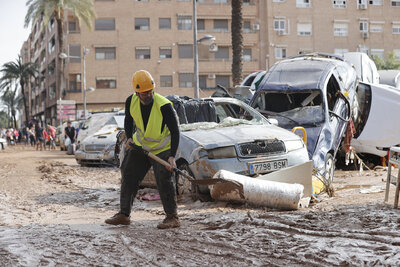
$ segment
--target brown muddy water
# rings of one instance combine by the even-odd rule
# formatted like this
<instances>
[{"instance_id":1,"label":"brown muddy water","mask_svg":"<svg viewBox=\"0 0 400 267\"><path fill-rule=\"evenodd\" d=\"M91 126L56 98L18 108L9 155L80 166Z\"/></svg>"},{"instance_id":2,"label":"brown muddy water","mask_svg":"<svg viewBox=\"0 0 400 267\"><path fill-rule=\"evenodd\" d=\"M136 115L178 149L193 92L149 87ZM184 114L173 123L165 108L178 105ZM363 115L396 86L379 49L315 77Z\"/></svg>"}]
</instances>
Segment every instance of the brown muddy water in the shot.
<instances>
[{"instance_id":1,"label":"brown muddy water","mask_svg":"<svg viewBox=\"0 0 400 267\"><path fill-rule=\"evenodd\" d=\"M170 230L157 230L156 225L164 218L160 201L147 202L135 200L131 226L110 226L103 223L105 219L118 211L119 197L119 170L114 168L82 168L77 165L72 157L58 151L37 152L28 148L16 147L0 153L0 266L132 266L143 265L166 266L336 266L400 266L400 211L393 208L394 186L391 186L391 195L389 203L383 203L384 193L360 194L360 188L385 185L386 170L364 172L361 176L358 172L336 172L335 183L339 189L333 198L322 195L319 202L306 209L285 212L218 202L192 202L188 197L178 205L182 228Z\"/></svg>"}]
</instances>

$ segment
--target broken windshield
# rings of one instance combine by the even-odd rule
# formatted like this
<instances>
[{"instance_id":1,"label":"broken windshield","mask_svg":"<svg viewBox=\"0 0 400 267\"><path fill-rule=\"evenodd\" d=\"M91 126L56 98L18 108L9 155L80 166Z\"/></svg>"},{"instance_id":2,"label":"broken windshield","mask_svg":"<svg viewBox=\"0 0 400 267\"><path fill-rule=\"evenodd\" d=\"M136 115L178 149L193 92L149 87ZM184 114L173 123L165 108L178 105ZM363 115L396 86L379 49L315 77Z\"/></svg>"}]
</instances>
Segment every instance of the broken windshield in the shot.
<instances>
[{"instance_id":1,"label":"broken windshield","mask_svg":"<svg viewBox=\"0 0 400 267\"><path fill-rule=\"evenodd\" d=\"M320 90L307 90L309 91L283 92L260 92L253 103L254 108L259 111L268 118L274 118L278 120L278 125L282 127L287 128L301 125L306 126L316 126L324 122L324 112Z\"/></svg>"},{"instance_id":2,"label":"broken windshield","mask_svg":"<svg viewBox=\"0 0 400 267\"><path fill-rule=\"evenodd\" d=\"M264 125L269 124L268 120L249 106L244 104L241 105L233 103L217 102L215 104L216 122L198 122L186 124L181 124L180 127L181 131L187 131L201 129L212 129L217 128L230 127L240 125L260 125L260 124Z\"/></svg>"}]
</instances>

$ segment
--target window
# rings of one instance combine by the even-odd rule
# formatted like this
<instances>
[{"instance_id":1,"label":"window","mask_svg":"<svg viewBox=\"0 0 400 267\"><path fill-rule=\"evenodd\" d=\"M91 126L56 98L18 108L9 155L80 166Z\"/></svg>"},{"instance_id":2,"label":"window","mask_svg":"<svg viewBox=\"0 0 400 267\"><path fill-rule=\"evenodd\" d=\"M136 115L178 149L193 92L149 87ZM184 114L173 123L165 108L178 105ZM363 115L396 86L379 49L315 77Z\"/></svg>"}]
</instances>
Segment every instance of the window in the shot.
<instances>
[{"instance_id":1,"label":"window","mask_svg":"<svg viewBox=\"0 0 400 267\"><path fill-rule=\"evenodd\" d=\"M69 47L69 61L73 63L77 63L81 62L80 53L81 55L81 45L79 44L70 44Z\"/></svg>"},{"instance_id":2,"label":"window","mask_svg":"<svg viewBox=\"0 0 400 267\"><path fill-rule=\"evenodd\" d=\"M392 33L395 34L400 34L400 24L393 24L392 27Z\"/></svg>"},{"instance_id":3,"label":"window","mask_svg":"<svg viewBox=\"0 0 400 267\"><path fill-rule=\"evenodd\" d=\"M79 73L77 74L69 74L68 82L69 88L67 89L71 92L80 92L81 90L81 74Z\"/></svg>"},{"instance_id":4,"label":"window","mask_svg":"<svg viewBox=\"0 0 400 267\"><path fill-rule=\"evenodd\" d=\"M243 5L250 5L251 4L251 0L243 0Z\"/></svg>"},{"instance_id":5,"label":"window","mask_svg":"<svg viewBox=\"0 0 400 267\"><path fill-rule=\"evenodd\" d=\"M54 53L55 47L55 37L53 36L49 42L48 45L48 50L49 50L48 52L50 55L53 51Z\"/></svg>"},{"instance_id":6,"label":"window","mask_svg":"<svg viewBox=\"0 0 400 267\"><path fill-rule=\"evenodd\" d=\"M311 36L312 34L312 24L310 23L298 23L297 26L297 31L299 36Z\"/></svg>"},{"instance_id":7,"label":"window","mask_svg":"<svg viewBox=\"0 0 400 267\"><path fill-rule=\"evenodd\" d=\"M103 78L97 77L96 80L96 88L99 89L112 89L116 88L116 79L114 78Z\"/></svg>"},{"instance_id":8,"label":"window","mask_svg":"<svg viewBox=\"0 0 400 267\"><path fill-rule=\"evenodd\" d=\"M395 56L395 59L398 61L400 61L400 49L394 49L393 52Z\"/></svg>"},{"instance_id":9,"label":"window","mask_svg":"<svg viewBox=\"0 0 400 267\"><path fill-rule=\"evenodd\" d=\"M150 59L150 47L136 47L135 52L136 59Z\"/></svg>"},{"instance_id":10,"label":"window","mask_svg":"<svg viewBox=\"0 0 400 267\"><path fill-rule=\"evenodd\" d=\"M149 22L150 24L149 18L135 18L135 30L149 30L150 27Z\"/></svg>"},{"instance_id":11,"label":"window","mask_svg":"<svg viewBox=\"0 0 400 267\"><path fill-rule=\"evenodd\" d=\"M96 19L95 22L95 30L115 30L115 19Z\"/></svg>"},{"instance_id":12,"label":"window","mask_svg":"<svg viewBox=\"0 0 400 267\"><path fill-rule=\"evenodd\" d=\"M230 76L228 75L216 75L216 85L222 85L223 87L228 88L230 87Z\"/></svg>"},{"instance_id":13,"label":"window","mask_svg":"<svg viewBox=\"0 0 400 267\"><path fill-rule=\"evenodd\" d=\"M277 59L281 59L286 58L286 48L278 47L276 47L274 53L275 51L275 58Z\"/></svg>"},{"instance_id":14,"label":"window","mask_svg":"<svg viewBox=\"0 0 400 267\"><path fill-rule=\"evenodd\" d=\"M68 32L71 33L78 33L79 31L78 27L77 26L77 22L75 21L69 21L68 24Z\"/></svg>"},{"instance_id":15,"label":"window","mask_svg":"<svg viewBox=\"0 0 400 267\"><path fill-rule=\"evenodd\" d=\"M102 48L95 48L95 54L96 60L112 60L116 58L116 48L114 47L106 47Z\"/></svg>"},{"instance_id":16,"label":"window","mask_svg":"<svg viewBox=\"0 0 400 267\"><path fill-rule=\"evenodd\" d=\"M179 58L193 58L193 45L191 44L181 44L179 45L178 46L178 52Z\"/></svg>"},{"instance_id":17,"label":"window","mask_svg":"<svg viewBox=\"0 0 400 267\"><path fill-rule=\"evenodd\" d=\"M374 5L378 6L383 5L383 0L370 0L369 3L370 5Z\"/></svg>"},{"instance_id":18,"label":"window","mask_svg":"<svg viewBox=\"0 0 400 267\"><path fill-rule=\"evenodd\" d=\"M343 54L349 52L349 50L347 49L339 48L335 48L334 53L335 54L341 56L343 56Z\"/></svg>"},{"instance_id":19,"label":"window","mask_svg":"<svg viewBox=\"0 0 400 267\"><path fill-rule=\"evenodd\" d=\"M334 23L334 36L339 36L343 37L344 36L348 36L348 24Z\"/></svg>"},{"instance_id":20,"label":"window","mask_svg":"<svg viewBox=\"0 0 400 267\"><path fill-rule=\"evenodd\" d=\"M192 20L191 16L178 16L178 30L191 30L192 28Z\"/></svg>"},{"instance_id":21,"label":"window","mask_svg":"<svg viewBox=\"0 0 400 267\"><path fill-rule=\"evenodd\" d=\"M159 29L171 29L171 19L169 18L159 18Z\"/></svg>"},{"instance_id":22,"label":"window","mask_svg":"<svg viewBox=\"0 0 400 267\"><path fill-rule=\"evenodd\" d=\"M150 0L135 0L135 2L148 2Z\"/></svg>"},{"instance_id":23,"label":"window","mask_svg":"<svg viewBox=\"0 0 400 267\"><path fill-rule=\"evenodd\" d=\"M49 76L52 76L54 74L55 70L55 65L56 67L55 60L54 58L48 66L48 72Z\"/></svg>"},{"instance_id":24,"label":"window","mask_svg":"<svg viewBox=\"0 0 400 267\"><path fill-rule=\"evenodd\" d=\"M285 0L273 0L273 2L285 2Z\"/></svg>"},{"instance_id":25,"label":"window","mask_svg":"<svg viewBox=\"0 0 400 267\"><path fill-rule=\"evenodd\" d=\"M243 32L246 33L250 33L252 29L251 28L251 22L249 21L244 21L243 24Z\"/></svg>"},{"instance_id":26,"label":"window","mask_svg":"<svg viewBox=\"0 0 400 267\"><path fill-rule=\"evenodd\" d=\"M380 57L378 58L384 59L385 54L384 53L384 49L371 49L371 55L375 57Z\"/></svg>"},{"instance_id":27,"label":"window","mask_svg":"<svg viewBox=\"0 0 400 267\"><path fill-rule=\"evenodd\" d=\"M274 19L274 31L277 31L279 35L280 34L285 34L286 32L286 20L284 19Z\"/></svg>"},{"instance_id":28,"label":"window","mask_svg":"<svg viewBox=\"0 0 400 267\"><path fill-rule=\"evenodd\" d=\"M227 4L228 2L228 0L214 0L212 1L216 4Z\"/></svg>"},{"instance_id":29,"label":"window","mask_svg":"<svg viewBox=\"0 0 400 267\"><path fill-rule=\"evenodd\" d=\"M242 57L243 61L244 61L248 62L252 60L252 49L250 48L244 48L243 50Z\"/></svg>"},{"instance_id":30,"label":"window","mask_svg":"<svg viewBox=\"0 0 400 267\"><path fill-rule=\"evenodd\" d=\"M360 32L368 32L368 22L366 21L361 21L360 24Z\"/></svg>"},{"instance_id":31,"label":"window","mask_svg":"<svg viewBox=\"0 0 400 267\"><path fill-rule=\"evenodd\" d=\"M160 87L172 87L173 85L173 79L171 75L161 75L160 78Z\"/></svg>"},{"instance_id":32,"label":"window","mask_svg":"<svg viewBox=\"0 0 400 267\"><path fill-rule=\"evenodd\" d=\"M218 32L223 31L227 32L228 30L228 20L226 19L214 19L214 31Z\"/></svg>"},{"instance_id":33,"label":"window","mask_svg":"<svg viewBox=\"0 0 400 267\"><path fill-rule=\"evenodd\" d=\"M400 0L391 0L391 6L393 6L400 7Z\"/></svg>"},{"instance_id":34,"label":"window","mask_svg":"<svg viewBox=\"0 0 400 267\"><path fill-rule=\"evenodd\" d=\"M310 6L310 0L296 0L296 7L301 8L309 8Z\"/></svg>"},{"instance_id":35,"label":"window","mask_svg":"<svg viewBox=\"0 0 400 267\"><path fill-rule=\"evenodd\" d=\"M357 0L357 7L360 9L367 9L367 0Z\"/></svg>"},{"instance_id":36,"label":"window","mask_svg":"<svg viewBox=\"0 0 400 267\"><path fill-rule=\"evenodd\" d=\"M204 89L208 88L207 87L207 75L199 75L199 88Z\"/></svg>"},{"instance_id":37,"label":"window","mask_svg":"<svg viewBox=\"0 0 400 267\"><path fill-rule=\"evenodd\" d=\"M197 30L200 31L205 31L205 20L203 19L197 19Z\"/></svg>"},{"instance_id":38,"label":"window","mask_svg":"<svg viewBox=\"0 0 400 267\"><path fill-rule=\"evenodd\" d=\"M344 0L333 0L333 8L346 8L346 2L348 1Z\"/></svg>"},{"instance_id":39,"label":"window","mask_svg":"<svg viewBox=\"0 0 400 267\"><path fill-rule=\"evenodd\" d=\"M383 25L375 24L371 24L370 27L370 32L374 32L376 33L383 32Z\"/></svg>"},{"instance_id":40,"label":"window","mask_svg":"<svg viewBox=\"0 0 400 267\"><path fill-rule=\"evenodd\" d=\"M54 83L50 85L49 88L49 99L51 100L56 98L56 83Z\"/></svg>"},{"instance_id":41,"label":"window","mask_svg":"<svg viewBox=\"0 0 400 267\"><path fill-rule=\"evenodd\" d=\"M218 51L216 51L214 56L216 60L217 59L229 59L229 48L227 47L223 47L219 46L218 49Z\"/></svg>"},{"instance_id":42,"label":"window","mask_svg":"<svg viewBox=\"0 0 400 267\"><path fill-rule=\"evenodd\" d=\"M160 47L159 50L159 55L160 53L159 57L162 58L172 58L172 51L171 47Z\"/></svg>"},{"instance_id":43,"label":"window","mask_svg":"<svg viewBox=\"0 0 400 267\"><path fill-rule=\"evenodd\" d=\"M184 88L193 87L193 73L179 73L179 87Z\"/></svg>"}]
</instances>

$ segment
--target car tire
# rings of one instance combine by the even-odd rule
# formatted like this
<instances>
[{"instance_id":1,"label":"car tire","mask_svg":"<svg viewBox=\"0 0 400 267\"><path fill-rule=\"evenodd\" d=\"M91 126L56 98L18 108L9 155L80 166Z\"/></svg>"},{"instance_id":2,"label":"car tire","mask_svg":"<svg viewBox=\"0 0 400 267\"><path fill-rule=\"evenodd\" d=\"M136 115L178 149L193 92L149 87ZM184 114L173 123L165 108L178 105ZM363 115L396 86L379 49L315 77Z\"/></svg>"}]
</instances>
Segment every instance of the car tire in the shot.
<instances>
[{"instance_id":1,"label":"car tire","mask_svg":"<svg viewBox=\"0 0 400 267\"><path fill-rule=\"evenodd\" d=\"M335 167L335 160L332 154L328 153L327 154L325 158L325 178L331 183L333 182Z\"/></svg>"},{"instance_id":2,"label":"car tire","mask_svg":"<svg viewBox=\"0 0 400 267\"><path fill-rule=\"evenodd\" d=\"M188 179L177 174L175 177L176 177L176 190L178 198L182 198L184 194L190 194L193 201L195 201L199 199L199 190L198 186L188 181ZM180 163L178 167L181 171L193 177L195 177L194 176L189 167L187 163Z\"/></svg>"}]
</instances>

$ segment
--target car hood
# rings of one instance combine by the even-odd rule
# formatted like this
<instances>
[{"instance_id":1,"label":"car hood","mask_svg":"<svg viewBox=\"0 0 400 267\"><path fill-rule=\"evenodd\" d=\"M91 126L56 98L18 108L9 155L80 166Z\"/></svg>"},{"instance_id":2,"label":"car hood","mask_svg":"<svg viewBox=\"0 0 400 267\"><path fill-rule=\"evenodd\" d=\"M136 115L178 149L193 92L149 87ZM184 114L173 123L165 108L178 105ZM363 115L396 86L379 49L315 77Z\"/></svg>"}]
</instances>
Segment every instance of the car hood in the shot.
<instances>
[{"instance_id":1,"label":"car hood","mask_svg":"<svg viewBox=\"0 0 400 267\"><path fill-rule=\"evenodd\" d=\"M94 134L87 137L80 143L85 144L111 144L116 142L116 136L118 132L119 127L118 129L117 125L106 125Z\"/></svg>"},{"instance_id":2,"label":"car hood","mask_svg":"<svg viewBox=\"0 0 400 267\"><path fill-rule=\"evenodd\" d=\"M219 128L214 129L202 130L201 129L197 130L181 132L182 135L193 140L206 149L212 149L218 147L230 146L241 143L250 142L255 140L278 139L283 141L294 140L299 140L298 136L282 128L280 128L274 125L239 125L239 126Z\"/></svg>"},{"instance_id":3,"label":"car hood","mask_svg":"<svg viewBox=\"0 0 400 267\"><path fill-rule=\"evenodd\" d=\"M6 139L0 138L0 142L6 142Z\"/></svg>"}]
</instances>

